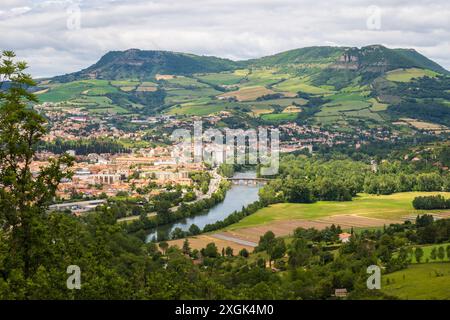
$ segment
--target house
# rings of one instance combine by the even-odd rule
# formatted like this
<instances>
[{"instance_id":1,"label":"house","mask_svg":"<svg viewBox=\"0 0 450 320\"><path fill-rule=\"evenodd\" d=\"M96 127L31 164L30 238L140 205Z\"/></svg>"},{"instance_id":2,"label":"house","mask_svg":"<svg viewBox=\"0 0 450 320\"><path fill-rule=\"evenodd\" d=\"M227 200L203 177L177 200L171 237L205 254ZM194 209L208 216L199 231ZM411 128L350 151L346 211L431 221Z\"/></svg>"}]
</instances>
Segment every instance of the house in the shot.
<instances>
[{"instance_id":1,"label":"house","mask_svg":"<svg viewBox=\"0 0 450 320\"><path fill-rule=\"evenodd\" d=\"M351 234L349 233L341 233L337 236L339 236L339 240L343 243L346 243L350 241Z\"/></svg>"},{"instance_id":2,"label":"house","mask_svg":"<svg viewBox=\"0 0 450 320\"><path fill-rule=\"evenodd\" d=\"M347 297L347 295L348 293L346 288L341 288L339 289L335 289L335 293L334 296L339 298L343 298Z\"/></svg>"}]
</instances>

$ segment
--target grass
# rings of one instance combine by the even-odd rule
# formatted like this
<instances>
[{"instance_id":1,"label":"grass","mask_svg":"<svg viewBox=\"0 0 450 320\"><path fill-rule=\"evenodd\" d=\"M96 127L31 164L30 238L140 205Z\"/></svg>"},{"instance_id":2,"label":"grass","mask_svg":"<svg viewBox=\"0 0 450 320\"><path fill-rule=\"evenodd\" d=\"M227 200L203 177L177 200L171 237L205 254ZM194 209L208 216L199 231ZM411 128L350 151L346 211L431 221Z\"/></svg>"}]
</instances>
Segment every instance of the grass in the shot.
<instances>
[{"instance_id":1,"label":"grass","mask_svg":"<svg viewBox=\"0 0 450 320\"><path fill-rule=\"evenodd\" d=\"M301 78L292 78L278 84L273 87L277 89L277 90L284 91L292 92L296 93L300 91L303 92L311 94L325 94L330 92L330 90L315 86L305 83L305 80Z\"/></svg>"},{"instance_id":2,"label":"grass","mask_svg":"<svg viewBox=\"0 0 450 320\"><path fill-rule=\"evenodd\" d=\"M327 124L328 123L334 123L340 119L347 119L366 120L370 119L376 122L382 122L383 120L380 115L373 110L372 109L375 104L373 101L368 101L363 94L338 94L328 97L333 101L324 105L319 112L315 115L316 121ZM382 104L376 104L379 111L383 110Z\"/></svg>"},{"instance_id":3,"label":"grass","mask_svg":"<svg viewBox=\"0 0 450 320\"><path fill-rule=\"evenodd\" d=\"M430 263L426 264L419 264L411 265L406 269L382 276L382 285L381 289L384 293L398 297L402 299L411 299L428 300L435 299L446 300L450 299L450 263Z\"/></svg>"},{"instance_id":4,"label":"grass","mask_svg":"<svg viewBox=\"0 0 450 320\"><path fill-rule=\"evenodd\" d=\"M408 82L412 80L414 78L418 78L426 76L430 77L434 77L438 74L435 72L430 70L424 69L412 68L408 68L410 69L398 69L388 72L386 76L386 79L390 81L399 82Z\"/></svg>"},{"instance_id":5,"label":"grass","mask_svg":"<svg viewBox=\"0 0 450 320\"><path fill-rule=\"evenodd\" d=\"M242 84L242 87L263 86L269 86L278 82L281 80L290 78L291 75L280 73L275 69L253 69L251 73L244 79L247 81Z\"/></svg>"},{"instance_id":6,"label":"grass","mask_svg":"<svg viewBox=\"0 0 450 320\"><path fill-rule=\"evenodd\" d=\"M271 205L268 207L261 209L237 223L232 225L232 229L236 229L270 223L277 220L304 219L314 219L343 214L357 214L357 215L383 219L398 219L402 220L405 216L415 215L424 213L424 211L415 210L412 206L412 201L415 197L433 194L441 194L448 198L450 194L449 192L434 192L430 193L424 192L406 192L379 196L375 195L361 194L352 201L346 202L322 201L310 204L283 203Z\"/></svg>"},{"instance_id":7,"label":"grass","mask_svg":"<svg viewBox=\"0 0 450 320\"><path fill-rule=\"evenodd\" d=\"M191 89L192 88L203 88L210 87L206 84L198 82L198 80L189 77L179 76L173 77L175 78L164 80L171 86Z\"/></svg>"},{"instance_id":8,"label":"grass","mask_svg":"<svg viewBox=\"0 0 450 320\"><path fill-rule=\"evenodd\" d=\"M388 107L388 104L378 102L375 98L372 98L368 101L372 103L372 105L370 109L375 112L381 111L385 111Z\"/></svg>"},{"instance_id":9,"label":"grass","mask_svg":"<svg viewBox=\"0 0 450 320\"><path fill-rule=\"evenodd\" d=\"M266 100L250 102L245 102L242 104L253 107L260 106L268 107L276 105L282 107L287 107L293 104L304 105L307 103L307 100L302 98L281 98L277 99Z\"/></svg>"},{"instance_id":10,"label":"grass","mask_svg":"<svg viewBox=\"0 0 450 320\"><path fill-rule=\"evenodd\" d=\"M59 84L55 84L51 86L47 92L40 95L39 96L40 101L45 102L57 102L68 101L79 97L85 95L95 96L98 95L103 95L110 92L117 92L119 89L109 84L108 80L82 80L68 83Z\"/></svg>"},{"instance_id":11,"label":"grass","mask_svg":"<svg viewBox=\"0 0 450 320\"><path fill-rule=\"evenodd\" d=\"M141 83L139 81L127 80L118 80L116 81L110 81L111 85L118 87L135 87Z\"/></svg>"},{"instance_id":12,"label":"grass","mask_svg":"<svg viewBox=\"0 0 450 320\"><path fill-rule=\"evenodd\" d=\"M167 96L165 100L166 104L179 104L183 103L192 102L197 99L210 97L215 96L222 92L215 90L211 88L198 88L193 90L185 89L177 89L167 90Z\"/></svg>"},{"instance_id":13,"label":"grass","mask_svg":"<svg viewBox=\"0 0 450 320\"><path fill-rule=\"evenodd\" d=\"M297 117L297 113L291 112L287 113L283 113L269 114L263 114L261 117L263 120L271 122L279 122L284 121L295 120Z\"/></svg>"},{"instance_id":14,"label":"grass","mask_svg":"<svg viewBox=\"0 0 450 320\"><path fill-rule=\"evenodd\" d=\"M341 116L348 112L359 111L368 107L369 103L362 101L348 101L344 102L340 102L339 104L331 104L333 103L326 104L320 109L322 110L315 115L318 117Z\"/></svg>"},{"instance_id":15,"label":"grass","mask_svg":"<svg viewBox=\"0 0 450 320\"><path fill-rule=\"evenodd\" d=\"M238 84L242 78L246 76L245 75L239 74L237 74L233 72L225 72L223 73L217 73L201 75L197 75L197 78L206 82L216 85L231 85Z\"/></svg>"},{"instance_id":16,"label":"grass","mask_svg":"<svg viewBox=\"0 0 450 320\"><path fill-rule=\"evenodd\" d=\"M219 104L215 103L217 104L186 104L178 107L174 107L169 110L168 114L177 115L188 115L203 116L222 111L226 107L223 105Z\"/></svg>"},{"instance_id":17,"label":"grass","mask_svg":"<svg viewBox=\"0 0 450 320\"><path fill-rule=\"evenodd\" d=\"M257 86L253 87L249 87L243 88L239 90L225 93L222 94L218 97L230 98L228 97L234 97L239 101L253 101L260 97L269 94L273 94L274 92L273 91L262 86Z\"/></svg>"}]
</instances>

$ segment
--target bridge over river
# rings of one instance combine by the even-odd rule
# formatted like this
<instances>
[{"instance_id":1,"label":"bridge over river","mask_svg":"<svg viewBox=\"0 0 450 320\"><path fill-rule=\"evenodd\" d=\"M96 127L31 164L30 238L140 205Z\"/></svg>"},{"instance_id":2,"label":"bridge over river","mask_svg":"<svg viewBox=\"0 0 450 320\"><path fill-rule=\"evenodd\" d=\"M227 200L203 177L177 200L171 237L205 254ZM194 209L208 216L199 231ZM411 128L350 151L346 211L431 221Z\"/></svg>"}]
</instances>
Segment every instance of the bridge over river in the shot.
<instances>
[{"instance_id":1,"label":"bridge over river","mask_svg":"<svg viewBox=\"0 0 450 320\"><path fill-rule=\"evenodd\" d=\"M231 178L226 178L226 180L230 181L232 184L237 185L263 185L268 184L266 183L272 179L263 178L243 177L233 177Z\"/></svg>"}]
</instances>

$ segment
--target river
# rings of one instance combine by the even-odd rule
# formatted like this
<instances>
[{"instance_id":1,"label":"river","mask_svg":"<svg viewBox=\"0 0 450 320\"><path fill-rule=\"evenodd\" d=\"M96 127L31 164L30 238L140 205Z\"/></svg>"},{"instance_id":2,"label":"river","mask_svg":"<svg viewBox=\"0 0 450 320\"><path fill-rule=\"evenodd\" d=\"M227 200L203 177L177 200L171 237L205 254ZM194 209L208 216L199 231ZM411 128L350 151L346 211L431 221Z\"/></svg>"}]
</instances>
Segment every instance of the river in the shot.
<instances>
[{"instance_id":1,"label":"river","mask_svg":"<svg viewBox=\"0 0 450 320\"><path fill-rule=\"evenodd\" d=\"M179 228L186 232L193 223L201 229L203 229L205 225L214 223L217 221L223 220L233 212L241 210L243 206L246 206L258 200L258 191L261 186L249 185L232 185L230 189L227 192L224 201L214 206L206 212L181 220L177 222L164 225L153 229L147 237L147 241L155 239L158 233L168 235L176 228ZM252 178L256 177L255 172L252 171L248 172L241 172L237 173L232 177L237 178Z\"/></svg>"}]
</instances>

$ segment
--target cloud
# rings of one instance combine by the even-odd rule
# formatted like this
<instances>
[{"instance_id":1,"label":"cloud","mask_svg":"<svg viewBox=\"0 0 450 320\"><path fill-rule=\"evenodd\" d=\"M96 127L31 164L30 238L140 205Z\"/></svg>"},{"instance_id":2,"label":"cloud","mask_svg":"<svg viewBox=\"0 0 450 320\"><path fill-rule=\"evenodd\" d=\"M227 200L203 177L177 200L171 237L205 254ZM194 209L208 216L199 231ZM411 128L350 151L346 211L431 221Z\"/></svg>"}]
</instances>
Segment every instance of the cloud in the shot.
<instances>
[{"instance_id":1,"label":"cloud","mask_svg":"<svg viewBox=\"0 0 450 320\"><path fill-rule=\"evenodd\" d=\"M450 70L450 49L450 3L446 0L429 1L347 0L338 1L324 0L201 0L194 1L180 0L163 0L90 0L20 1L2 0L2 8L0 12L0 49L14 49L20 57L29 61L33 76L48 76L76 71L96 62L106 51L133 48L180 51L238 59L254 58L295 48L316 45L332 45L361 46L377 43L393 47L414 48ZM368 30L367 21L371 13L367 9L373 5L378 5L380 29Z\"/></svg>"}]
</instances>

